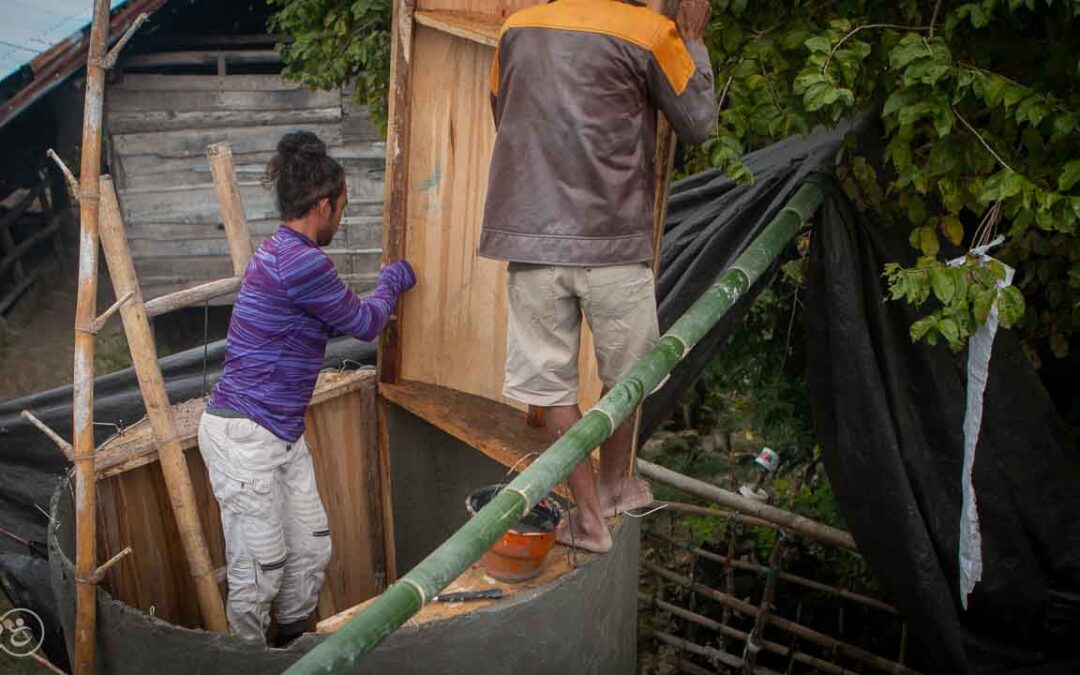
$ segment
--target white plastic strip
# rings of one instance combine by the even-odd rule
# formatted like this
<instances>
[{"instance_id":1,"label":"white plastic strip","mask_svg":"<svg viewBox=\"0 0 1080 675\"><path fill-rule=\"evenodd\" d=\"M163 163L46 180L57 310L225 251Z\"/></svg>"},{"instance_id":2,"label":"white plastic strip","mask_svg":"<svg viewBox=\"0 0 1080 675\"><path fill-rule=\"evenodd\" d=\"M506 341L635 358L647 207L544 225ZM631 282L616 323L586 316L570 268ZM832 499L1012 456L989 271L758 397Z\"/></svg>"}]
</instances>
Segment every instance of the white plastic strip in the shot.
<instances>
[{"instance_id":1,"label":"white plastic strip","mask_svg":"<svg viewBox=\"0 0 1080 675\"><path fill-rule=\"evenodd\" d=\"M996 301L991 308L986 322L978 328L969 340L966 406L963 428L964 438L964 455L961 481L962 501L958 550L960 581L960 598L962 606L966 610L969 596L977 583L981 580L983 569L981 533L972 476L983 413L985 391L994 340L999 326L999 312ZM1004 265L1005 279L997 281L999 291L1011 285L1014 275L1014 269ZM984 265L991 260L984 250L972 251L977 254ZM949 263L958 264L961 259Z\"/></svg>"}]
</instances>

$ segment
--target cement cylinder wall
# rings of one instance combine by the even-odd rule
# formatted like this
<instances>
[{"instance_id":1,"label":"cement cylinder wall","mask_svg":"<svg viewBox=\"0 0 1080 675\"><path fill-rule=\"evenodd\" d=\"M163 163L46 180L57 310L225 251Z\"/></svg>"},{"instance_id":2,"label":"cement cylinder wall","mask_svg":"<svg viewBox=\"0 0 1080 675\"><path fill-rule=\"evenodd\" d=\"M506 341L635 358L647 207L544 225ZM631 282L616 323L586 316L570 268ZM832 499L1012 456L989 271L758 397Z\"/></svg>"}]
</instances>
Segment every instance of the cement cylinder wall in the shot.
<instances>
[{"instance_id":1,"label":"cement cylinder wall","mask_svg":"<svg viewBox=\"0 0 1080 675\"><path fill-rule=\"evenodd\" d=\"M531 673L632 673L635 667L639 538L638 520L626 519L613 531L615 546L608 555L591 557L584 565L541 587L509 597L489 607L449 619L401 628L363 659L357 673L483 673L487 675ZM392 461L395 533L400 571L405 571L465 519L463 496L479 485L494 482L506 472L498 464L407 413L395 410L391 416ZM99 588L97 673L258 673L280 672L323 639L321 635L306 635L286 649L265 649L226 636L174 626L115 600ZM74 547L74 510L66 482L55 492L51 506L54 521L49 530L50 572L69 653L72 649L75 587L71 557Z\"/></svg>"}]
</instances>

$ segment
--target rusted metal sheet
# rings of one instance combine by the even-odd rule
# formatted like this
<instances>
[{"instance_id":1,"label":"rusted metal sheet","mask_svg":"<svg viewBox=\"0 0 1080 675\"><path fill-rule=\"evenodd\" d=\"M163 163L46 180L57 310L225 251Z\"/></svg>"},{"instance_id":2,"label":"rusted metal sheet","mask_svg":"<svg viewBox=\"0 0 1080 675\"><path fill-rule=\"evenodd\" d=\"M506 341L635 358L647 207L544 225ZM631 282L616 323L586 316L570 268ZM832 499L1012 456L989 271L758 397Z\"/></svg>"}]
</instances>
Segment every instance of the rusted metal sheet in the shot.
<instances>
[{"instance_id":1,"label":"rusted metal sheet","mask_svg":"<svg viewBox=\"0 0 1080 675\"><path fill-rule=\"evenodd\" d=\"M0 0L0 81L25 69L28 81L0 106L0 126L4 125L75 71L85 65L89 42L90 3L83 0L54 0L48 3L32 2L28 0ZM109 34L111 40L118 38L142 12L153 12L168 0L112 0Z\"/></svg>"}]
</instances>

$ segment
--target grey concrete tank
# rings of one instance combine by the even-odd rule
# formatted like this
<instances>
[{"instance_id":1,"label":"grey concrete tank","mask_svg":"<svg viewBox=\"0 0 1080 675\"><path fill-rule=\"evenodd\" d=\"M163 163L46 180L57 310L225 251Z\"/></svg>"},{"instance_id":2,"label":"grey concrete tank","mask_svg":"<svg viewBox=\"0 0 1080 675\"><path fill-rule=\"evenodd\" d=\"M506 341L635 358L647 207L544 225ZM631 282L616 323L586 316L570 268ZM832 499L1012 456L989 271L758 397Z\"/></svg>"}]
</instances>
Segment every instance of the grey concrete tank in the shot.
<instances>
[{"instance_id":1,"label":"grey concrete tank","mask_svg":"<svg viewBox=\"0 0 1080 675\"><path fill-rule=\"evenodd\" d=\"M565 675L583 673L633 673L636 649L639 522L626 518L614 529L614 549L604 556L591 556L580 566L546 584L466 614L399 629L361 662L358 673L483 673L487 675L533 673ZM402 573L441 542L464 519L463 496L486 480L501 477L506 468L400 410L393 424L395 521ZM247 644L230 637L173 625L113 599L104 588L98 588L97 669L99 673L155 673L187 675L198 673L279 673L325 637L317 634L305 635L286 649L268 649ZM75 587L72 560L75 541L75 521L70 489L65 481L54 494L51 506L53 521L49 531L50 571L69 653L73 653Z\"/></svg>"}]
</instances>

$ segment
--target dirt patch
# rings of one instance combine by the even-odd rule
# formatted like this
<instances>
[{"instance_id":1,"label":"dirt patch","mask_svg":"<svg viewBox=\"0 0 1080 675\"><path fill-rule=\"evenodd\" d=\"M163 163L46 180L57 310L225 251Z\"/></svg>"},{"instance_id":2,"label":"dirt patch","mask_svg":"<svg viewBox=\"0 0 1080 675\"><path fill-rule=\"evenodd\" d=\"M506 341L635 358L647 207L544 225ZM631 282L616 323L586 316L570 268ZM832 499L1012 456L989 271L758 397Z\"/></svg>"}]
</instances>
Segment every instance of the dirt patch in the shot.
<instances>
[{"instance_id":1,"label":"dirt patch","mask_svg":"<svg viewBox=\"0 0 1080 675\"><path fill-rule=\"evenodd\" d=\"M0 400L7 400L71 384L74 352L74 321L77 292L77 273L74 250L65 252L62 262L53 258L39 262L38 280L3 318L0 324L0 367L6 376L0 379ZM98 374L127 366L130 362L119 319L115 318L97 335L95 361ZM105 275L99 281L99 312L113 302L111 286Z\"/></svg>"}]
</instances>

